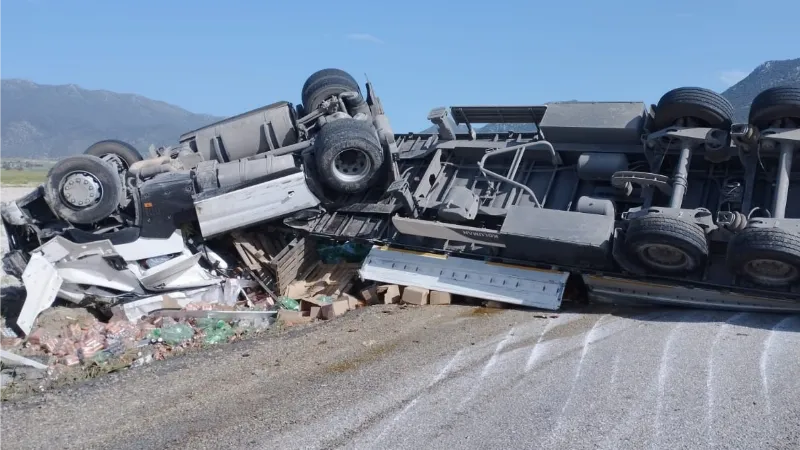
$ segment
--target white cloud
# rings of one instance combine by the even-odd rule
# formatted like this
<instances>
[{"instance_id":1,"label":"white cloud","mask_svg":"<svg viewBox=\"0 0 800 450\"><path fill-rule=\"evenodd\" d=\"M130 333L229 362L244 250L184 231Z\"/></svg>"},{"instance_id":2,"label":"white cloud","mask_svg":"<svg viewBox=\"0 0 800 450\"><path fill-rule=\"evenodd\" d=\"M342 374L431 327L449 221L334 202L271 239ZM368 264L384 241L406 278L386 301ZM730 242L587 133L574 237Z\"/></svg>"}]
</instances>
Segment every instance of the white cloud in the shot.
<instances>
[{"instance_id":1,"label":"white cloud","mask_svg":"<svg viewBox=\"0 0 800 450\"><path fill-rule=\"evenodd\" d=\"M739 82L749 74L748 72L736 69L724 71L720 74L720 80L727 86L731 86Z\"/></svg>"},{"instance_id":2,"label":"white cloud","mask_svg":"<svg viewBox=\"0 0 800 450\"><path fill-rule=\"evenodd\" d=\"M346 36L348 40L353 40L370 42L376 44L383 44L384 41L370 34L364 33L351 33Z\"/></svg>"}]
</instances>

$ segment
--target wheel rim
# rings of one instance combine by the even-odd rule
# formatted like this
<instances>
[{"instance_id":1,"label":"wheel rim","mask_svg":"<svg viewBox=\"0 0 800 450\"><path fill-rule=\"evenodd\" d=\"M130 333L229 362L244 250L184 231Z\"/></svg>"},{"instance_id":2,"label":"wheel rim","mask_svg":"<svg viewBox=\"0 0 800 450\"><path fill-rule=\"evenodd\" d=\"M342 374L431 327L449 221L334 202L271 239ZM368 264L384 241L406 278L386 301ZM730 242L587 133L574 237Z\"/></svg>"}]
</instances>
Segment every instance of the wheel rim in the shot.
<instances>
[{"instance_id":1,"label":"wheel rim","mask_svg":"<svg viewBox=\"0 0 800 450\"><path fill-rule=\"evenodd\" d=\"M754 280L762 284L777 285L787 284L797 279L800 274L795 266L782 261L770 259L755 259L749 261L744 265L743 270L746 274Z\"/></svg>"},{"instance_id":2,"label":"wheel rim","mask_svg":"<svg viewBox=\"0 0 800 450\"><path fill-rule=\"evenodd\" d=\"M119 173L125 172L129 169L128 165L125 160L118 156L114 154L106 154L101 157L101 159L114 165Z\"/></svg>"},{"instance_id":3,"label":"wheel rim","mask_svg":"<svg viewBox=\"0 0 800 450\"><path fill-rule=\"evenodd\" d=\"M59 187L60 194L66 205L74 209L86 209L100 202L103 196L102 185L96 176L86 171L76 171L70 173L64 177Z\"/></svg>"},{"instance_id":4,"label":"wheel rim","mask_svg":"<svg viewBox=\"0 0 800 450\"><path fill-rule=\"evenodd\" d=\"M363 151L359 149L354 149L350 148L343 151L336 156L334 160L333 169L334 174L341 180L347 182L354 182L359 181L366 177L371 168L371 162L367 154Z\"/></svg>"},{"instance_id":5,"label":"wheel rim","mask_svg":"<svg viewBox=\"0 0 800 450\"><path fill-rule=\"evenodd\" d=\"M661 244L644 244L637 248L637 254L642 261L657 269L668 271L684 270L691 266L692 260L690 256L683 250L671 245Z\"/></svg>"}]
</instances>

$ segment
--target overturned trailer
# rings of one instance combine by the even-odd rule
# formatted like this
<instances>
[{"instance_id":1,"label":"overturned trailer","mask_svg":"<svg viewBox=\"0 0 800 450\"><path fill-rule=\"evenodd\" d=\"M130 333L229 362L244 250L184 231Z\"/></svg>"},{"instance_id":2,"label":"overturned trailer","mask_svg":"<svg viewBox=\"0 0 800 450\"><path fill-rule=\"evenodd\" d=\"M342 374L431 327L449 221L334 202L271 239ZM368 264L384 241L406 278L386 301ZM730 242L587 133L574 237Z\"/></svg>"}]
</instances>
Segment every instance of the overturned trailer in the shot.
<instances>
[{"instance_id":1,"label":"overturned trailer","mask_svg":"<svg viewBox=\"0 0 800 450\"><path fill-rule=\"evenodd\" d=\"M800 310L800 250L798 180L791 170L800 116L800 91L789 87L766 90L753 101L749 124L733 124L731 104L714 92L698 88L680 88L670 92L649 108L638 102L573 102L524 107L458 107L433 109L429 117L438 127L438 133L396 136L400 177L385 191L372 190L340 202L346 206L311 217L287 220L287 224L316 235L341 239L361 239L378 243L365 263L361 274L385 282L420 284L467 295L483 290L483 297L552 309L558 308L567 276L582 283L590 300L613 302L651 302L748 310ZM473 123L535 124L538 131L530 133L475 133ZM467 124L469 133L457 133L456 124Z\"/></svg>"},{"instance_id":2,"label":"overturned trailer","mask_svg":"<svg viewBox=\"0 0 800 450\"><path fill-rule=\"evenodd\" d=\"M3 260L8 272L22 275L41 243L60 235L85 242L108 241L118 245L171 238L179 229L194 228L193 239L201 242L243 227L280 224L299 233L341 240L357 240L376 244L360 270L365 279L426 287L464 295L558 310L568 282L578 284L593 301L663 303L748 310L800 310L800 206L792 162L800 131L800 93L791 87L766 90L752 102L749 124L733 124L731 105L717 93L701 88L675 88L650 107L640 102L571 102L532 106L470 106L433 109L428 117L437 127L437 133L394 134L370 83L365 100L357 83L343 71L327 69L312 75L303 87L303 105L281 102L184 134L176 146L160 149L147 161L130 155L124 144L105 140L86 151L90 154L65 159L50 172L47 183L26 198L3 208L3 223L11 239L11 253ZM479 133L475 124L525 124L536 131ZM113 288L102 286L105 295L114 296Z\"/></svg>"}]
</instances>

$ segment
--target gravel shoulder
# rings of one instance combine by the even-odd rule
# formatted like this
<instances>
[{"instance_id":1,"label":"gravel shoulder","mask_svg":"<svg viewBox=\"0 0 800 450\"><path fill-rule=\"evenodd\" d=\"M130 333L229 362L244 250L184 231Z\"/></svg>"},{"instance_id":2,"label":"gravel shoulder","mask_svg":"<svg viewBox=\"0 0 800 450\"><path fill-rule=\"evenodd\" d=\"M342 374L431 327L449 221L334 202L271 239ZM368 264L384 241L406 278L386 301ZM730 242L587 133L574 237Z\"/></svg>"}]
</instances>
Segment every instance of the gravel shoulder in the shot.
<instances>
[{"instance_id":1,"label":"gravel shoulder","mask_svg":"<svg viewBox=\"0 0 800 450\"><path fill-rule=\"evenodd\" d=\"M7 448L376 448L782 448L800 448L800 317L689 310L583 308L551 314L522 310L490 310L465 306L409 307L390 305L359 309L330 322L286 330L264 338L238 342L4 404L2 431Z\"/></svg>"}]
</instances>

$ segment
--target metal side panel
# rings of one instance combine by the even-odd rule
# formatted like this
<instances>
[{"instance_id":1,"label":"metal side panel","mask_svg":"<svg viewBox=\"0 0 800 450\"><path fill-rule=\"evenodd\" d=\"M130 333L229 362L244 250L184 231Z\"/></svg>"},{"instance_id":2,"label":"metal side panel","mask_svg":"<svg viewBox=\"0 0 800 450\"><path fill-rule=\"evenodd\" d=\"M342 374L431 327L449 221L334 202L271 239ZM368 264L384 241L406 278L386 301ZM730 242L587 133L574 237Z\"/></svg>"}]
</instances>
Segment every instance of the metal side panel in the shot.
<instances>
[{"instance_id":1,"label":"metal side panel","mask_svg":"<svg viewBox=\"0 0 800 450\"><path fill-rule=\"evenodd\" d=\"M420 253L374 246L361 266L359 273L362 279L405 286L414 286L477 298L550 310L559 310L568 276L567 272L549 271L442 255Z\"/></svg>"},{"instance_id":2,"label":"metal side panel","mask_svg":"<svg viewBox=\"0 0 800 450\"><path fill-rule=\"evenodd\" d=\"M33 253L21 277L26 290L26 297L16 322L19 327L26 335L30 333L36 319L41 312L47 309L52 305L63 282L52 263L39 253Z\"/></svg>"},{"instance_id":3,"label":"metal side panel","mask_svg":"<svg viewBox=\"0 0 800 450\"><path fill-rule=\"evenodd\" d=\"M392 222L398 232L403 234L426 237L445 240L484 245L503 248L505 244L501 242L500 235L497 231L493 230L454 224L430 221L393 216Z\"/></svg>"},{"instance_id":4,"label":"metal side panel","mask_svg":"<svg viewBox=\"0 0 800 450\"><path fill-rule=\"evenodd\" d=\"M217 196L197 201L195 205L198 220L202 234L207 238L232 230L279 218L298 211L317 206L320 202L309 189L305 180L305 176L301 171L281 178L254 185Z\"/></svg>"},{"instance_id":5,"label":"metal side panel","mask_svg":"<svg viewBox=\"0 0 800 450\"><path fill-rule=\"evenodd\" d=\"M718 291L677 285L657 284L613 277L592 275L583 275L583 279L588 289L589 301L620 304L636 304L649 303L719 309L758 312L800 312L800 299L778 299L740 293Z\"/></svg>"},{"instance_id":6,"label":"metal side panel","mask_svg":"<svg viewBox=\"0 0 800 450\"><path fill-rule=\"evenodd\" d=\"M203 254L192 254L187 251L183 254L163 263L138 273L138 267L134 264L129 264L129 269L138 276L141 283L145 288L152 290L157 290L160 285L167 284L179 277L197 265Z\"/></svg>"},{"instance_id":7,"label":"metal side panel","mask_svg":"<svg viewBox=\"0 0 800 450\"><path fill-rule=\"evenodd\" d=\"M168 239L150 238L140 238L130 243L113 245L116 252L126 261L136 261L170 254L181 253L185 247L182 231L177 229Z\"/></svg>"}]
</instances>

